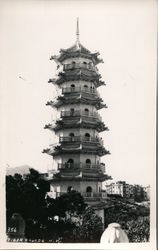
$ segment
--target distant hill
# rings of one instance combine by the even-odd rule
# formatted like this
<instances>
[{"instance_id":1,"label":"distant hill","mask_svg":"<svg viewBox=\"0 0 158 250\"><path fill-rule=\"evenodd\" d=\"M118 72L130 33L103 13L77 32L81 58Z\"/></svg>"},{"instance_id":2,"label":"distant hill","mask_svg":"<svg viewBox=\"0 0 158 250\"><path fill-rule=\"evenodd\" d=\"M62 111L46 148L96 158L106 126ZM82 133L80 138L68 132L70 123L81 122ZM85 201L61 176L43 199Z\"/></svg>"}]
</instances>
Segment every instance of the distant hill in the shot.
<instances>
[{"instance_id":1,"label":"distant hill","mask_svg":"<svg viewBox=\"0 0 158 250\"><path fill-rule=\"evenodd\" d=\"M11 168L12 167L7 167L6 171L6 175L12 175L12 176L16 173L23 175L31 173L29 171L30 168L36 169L32 167L27 165L21 165L23 166L19 166Z\"/></svg>"}]
</instances>

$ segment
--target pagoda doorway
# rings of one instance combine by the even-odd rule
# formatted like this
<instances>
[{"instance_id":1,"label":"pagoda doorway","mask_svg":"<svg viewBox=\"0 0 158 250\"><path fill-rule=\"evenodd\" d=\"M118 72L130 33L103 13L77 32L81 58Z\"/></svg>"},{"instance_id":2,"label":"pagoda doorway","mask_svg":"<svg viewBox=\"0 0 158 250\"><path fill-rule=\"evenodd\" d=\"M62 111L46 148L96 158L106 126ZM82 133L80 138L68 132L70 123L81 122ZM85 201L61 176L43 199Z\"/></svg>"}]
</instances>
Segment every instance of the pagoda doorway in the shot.
<instances>
[{"instance_id":1,"label":"pagoda doorway","mask_svg":"<svg viewBox=\"0 0 158 250\"><path fill-rule=\"evenodd\" d=\"M85 108L84 112L85 116L89 116L89 109Z\"/></svg>"},{"instance_id":2,"label":"pagoda doorway","mask_svg":"<svg viewBox=\"0 0 158 250\"><path fill-rule=\"evenodd\" d=\"M88 86L86 85L84 85L84 91L87 92L88 92Z\"/></svg>"},{"instance_id":3,"label":"pagoda doorway","mask_svg":"<svg viewBox=\"0 0 158 250\"><path fill-rule=\"evenodd\" d=\"M89 185L86 189L87 197L92 197L92 187L90 186Z\"/></svg>"},{"instance_id":4,"label":"pagoda doorway","mask_svg":"<svg viewBox=\"0 0 158 250\"><path fill-rule=\"evenodd\" d=\"M71 92L74 92L75 90L75 85L73 84L71 84Z\"/></svg>"},{"instance_id":5,"label":"pagoda doorway","mask_svg":"<svg viewBox=\"0 0 158 250\"><path fill-rule=\"evenodd\" d=\"M71 143L72 142L74 141L74 133L70 133L69 135Z\"/></svg>"},{"instance_id":6,"label":"pagoda doorway","mask_svg":"<svg viewBox=\"0 0 158 250\"><path fill-rule=\"evenodd\" d=\"M68 160L66 166L67 164L67 168L73 168L74 164L74 160L72 159L70 159Z\"/></svg>"},{"instance_id":7,"label":"pagoda doorway","mask_svg":"<svg viewBox=\"0 0 158 250\"><path fill-rule=\"evenodd\" d=\"M85 141L90 141L90 135L91 134L87 133L85 135Z\"/></svg>"},{"instance_id":8,"label":"pagoda doorway","mask_svg":"<svg viewBox=\"0 0 158 250\"><path fill-rule=\"evenodd\" d=\"M90 168L91 166L91 160L90 159L86 159L86 168Z\"/></svg>"},{"instance_id":9,"label":"pagoda doorway","mask_svg":"<svg viewBox=\"0 0 158 250\"><path fill-rule=\"evenodd\" d=\"M73 116L74 114L74 110L75 112L74 108L71 108L70 111L70 115Z\"/></svg>"}]
</instances>

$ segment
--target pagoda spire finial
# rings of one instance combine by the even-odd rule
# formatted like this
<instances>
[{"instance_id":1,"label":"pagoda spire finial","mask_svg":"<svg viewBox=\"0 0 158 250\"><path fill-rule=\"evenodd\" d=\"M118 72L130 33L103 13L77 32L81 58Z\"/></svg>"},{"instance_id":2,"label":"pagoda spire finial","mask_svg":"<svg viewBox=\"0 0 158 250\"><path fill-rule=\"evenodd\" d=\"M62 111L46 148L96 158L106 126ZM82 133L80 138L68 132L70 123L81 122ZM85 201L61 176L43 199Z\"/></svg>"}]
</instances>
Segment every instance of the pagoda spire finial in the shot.
<instances>
[{"instance_id":1,"label":"pagoda spire finial","mask_svg":"<svg viewBox=\"0 0 158 250\"><path fill-rule=\"evenodd\" d=\"M79 18L77 16L77 20L76 33L77 41L75 42L79 43Z\"/></svg>"}]
</instances>

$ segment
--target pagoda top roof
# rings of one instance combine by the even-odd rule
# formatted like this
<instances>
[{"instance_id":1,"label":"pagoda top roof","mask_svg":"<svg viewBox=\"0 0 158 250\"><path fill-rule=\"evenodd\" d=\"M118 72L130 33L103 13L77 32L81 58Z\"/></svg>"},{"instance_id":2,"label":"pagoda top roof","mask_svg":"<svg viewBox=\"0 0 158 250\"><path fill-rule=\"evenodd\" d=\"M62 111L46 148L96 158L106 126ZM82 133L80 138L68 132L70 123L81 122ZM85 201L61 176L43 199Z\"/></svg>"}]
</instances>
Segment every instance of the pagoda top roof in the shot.
<instances>
[{"instance_id":1,"label":"pagoda top roof","mask_svg":"<svg viewBox=\"0 0 158 250\"><path fill-rule=\"evenodd\" d=\"M76 33L76 40L75 44L67 49L63 50L65 49L61 49L60 52L63 53L69 53L79 51L81 52L90 54L91 52L80 43L79 38L79 18L77 18Z\"/></svg>"},{"instance_id":2,"label":"pagoda top roof","mask_svg":"<svg viewBox=\"0 0 158 250\"><path fill-rule=\"evenodd\" d=\"M94 64L98 64L99 62L103 62L103 60L97 57L101 54L97 51L93 53L81 44L79 40L79 27L78 18L77 21L77 25L76 34L77 38L75 44L70 47L66 49L60 49L59 53L61 53L58 56L54 55L55 56L51 56L50 60L54 59L57 63L62 63L65 59L69 58L78 57L80 57L78 56L91 59L94 63Z\"/></svg>"},{"instance_id":3,"label":"pagoda top roof","mask_svg":"<svg viewBox=\"0 0 158 250\"><path fill-rule=\"evenodd\" d=\"M70 58L78 57L82 57L90 59L95 63L93 64L97 64L104 61L100 58L97 57L101 54L97 51L93 53L85 47L78 41L76 41L76 43L72 46L67 49L60 49L60 53L57 57L56 55L50 57L50 60L55 60L57 62L62 63L65 59Z\"/></svg>"},{"instance_id":4,"label":"pagoda top roof","mask_svg":"<svg viewBox=\"0 0 158 250\"><path fill-rule=\"evenodd\" d=\"M61 48L60 53L72 53L78 51L82 52L83 53L91 54L91 52L86 48L78 41L76 41L76 43L72 46L67 49L62 49Z\"/></svg>"}]
</instances>

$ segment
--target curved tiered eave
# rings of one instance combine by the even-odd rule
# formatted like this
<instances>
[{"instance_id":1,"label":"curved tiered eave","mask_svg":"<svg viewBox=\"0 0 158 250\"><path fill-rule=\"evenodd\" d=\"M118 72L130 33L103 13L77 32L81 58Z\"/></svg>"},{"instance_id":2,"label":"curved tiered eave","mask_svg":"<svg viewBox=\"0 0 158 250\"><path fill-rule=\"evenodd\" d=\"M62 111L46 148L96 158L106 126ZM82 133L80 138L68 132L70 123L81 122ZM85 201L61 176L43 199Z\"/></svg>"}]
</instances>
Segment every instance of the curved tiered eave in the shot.
<instances>
[{"instance_id":1,"label":"curved tiered eave","mask_svg":"<svg viewBox=\"0 0 158 250\"><path fill-rule=\"evenodd\" d=\"M78 89L76 88L70 92L65 88L65 89L62 89L62 95L58 96L56 101L49 101L45 104L57 108L71 104L86 104L95 106L96 109L99 110L103 108L107 108L107 105L103 103L103 99L98 96L98 93L94 93L88 92L78 88ZM67 89L69 89L68 87Z\"/></svg>"},{"instance_id":2,"label":"curved tiered eave","mask_svg":"<svg viewBox=\"0 0 158 250\"><path fill-rule=\"evenodd\" d=\"M60 73L58 78L56 79L50 79L48 80L49 84L51 82L56 84L60 86L62 83L70 81L76 81L80 80L89 82L93 82L96 88L101 86L106 84L104 83L106 82L99 80L100 78L100 76L96 74L94 76L86 74L85 71L81 70L77 69L79 70L77 70L72 74L64 72L62 72Z\"/></svg>"},{"instance_id":3,"label":"curved tiered eave","mask_svg":"<svg viewBox=\"0 0 158 250\"><path fill-rule=\"evenodd\" d=\"M104 123L100 121L95 121L83 119L82 119L77 118L72 120L70 119L64 122L63 120L57 120L55 124L54 125L50 123L45 125L44 129L49 129L53 131L59 131L63 129L80 128L92 129L96 129L99 132L107 131L109 130L108 127L106 127Z\"/></svg>"},{"instance_id":4,"label":"curved tiered eave","mask_svg":"<svg viewBox=\"0 0 158 250\"><path fill-rule=\"evenodd\" d=\"M48 148L43 150L43 153L46 153L50 155L55 156L67 154L86 154L102 156L109 154L110 154L110 152L106 150L103 146L97 145L94 144L93 146L89 144L82 143L77 145L76 144L67 146L64 147L63 145L57 146L54 148Z\"/></svg>"}]
</instances>

